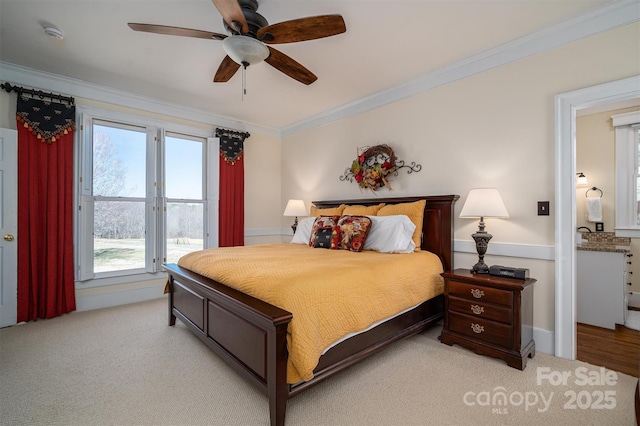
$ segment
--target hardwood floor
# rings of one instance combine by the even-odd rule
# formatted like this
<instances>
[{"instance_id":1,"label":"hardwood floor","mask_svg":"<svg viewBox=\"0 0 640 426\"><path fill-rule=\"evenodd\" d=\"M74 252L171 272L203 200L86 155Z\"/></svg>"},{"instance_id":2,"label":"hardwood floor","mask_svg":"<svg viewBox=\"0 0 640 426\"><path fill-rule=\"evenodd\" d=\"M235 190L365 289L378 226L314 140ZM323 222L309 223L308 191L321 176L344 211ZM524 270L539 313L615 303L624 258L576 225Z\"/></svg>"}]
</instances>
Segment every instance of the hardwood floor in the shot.
<instances>
[{"instance_id":1,"label":"hardwood floor","mask_svg":"<svg viewBox=\"0 0 640 426\"><path fill-rule=\"evenodd\" d=\"M603 366L612 370L621 372L635 377L639 377L640 369L640 331L633 330L622 326L617 326L616 330L612 330L579 323L577 325L577 359L594 365Z\"/></svg>"}]
</instances>

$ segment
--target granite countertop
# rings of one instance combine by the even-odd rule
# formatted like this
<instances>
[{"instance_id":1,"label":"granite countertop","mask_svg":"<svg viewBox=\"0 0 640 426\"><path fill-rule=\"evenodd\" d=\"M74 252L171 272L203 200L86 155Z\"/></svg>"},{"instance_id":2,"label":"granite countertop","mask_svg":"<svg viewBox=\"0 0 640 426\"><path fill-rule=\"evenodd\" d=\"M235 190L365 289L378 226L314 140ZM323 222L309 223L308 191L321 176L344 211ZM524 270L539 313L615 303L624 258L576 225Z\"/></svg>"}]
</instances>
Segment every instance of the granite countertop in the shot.
<instances>
[{"instance_id":1,"label":"granite countertop","mask_svg":"<svg viewBox=\"0 0 640 426\"><path fill-rule=\"evenodd\" d=\"M630 245L617 245L599 242L589 242L585 241L576 245L577 250L592 251L612 252L627 253L631 251Z\"/></svg>"},{"instance_id":2,"label":"granite countertop","mask_svg":"<svg viewBox=\"0 0 640 426\"><path fill-rule=\"evenodd\" d=\"M612 232L597 232L593 233L581 233L576 246L577 250L611 252L628 253L631 251L631 240L627 237L618 237Z\"/></svg>"}]
</instances>

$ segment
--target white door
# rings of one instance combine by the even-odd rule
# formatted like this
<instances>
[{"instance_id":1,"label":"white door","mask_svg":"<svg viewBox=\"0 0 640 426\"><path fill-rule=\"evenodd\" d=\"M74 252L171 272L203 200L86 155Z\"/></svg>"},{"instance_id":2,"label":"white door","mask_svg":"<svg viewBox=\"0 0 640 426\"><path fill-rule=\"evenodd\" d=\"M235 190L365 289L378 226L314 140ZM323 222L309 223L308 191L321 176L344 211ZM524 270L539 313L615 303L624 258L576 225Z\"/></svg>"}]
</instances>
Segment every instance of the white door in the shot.
<instances>
[{"instance_id":1,"label":"white door","mask_svg":"<svg viewBox=\"0 0 640 426\"><path fill-rule=\"evenodd\" d=\"M16 324L17 316L17 131L9 129L0 129L0 238L0 276L0 328Z\"/></svg>"}]
</instances>

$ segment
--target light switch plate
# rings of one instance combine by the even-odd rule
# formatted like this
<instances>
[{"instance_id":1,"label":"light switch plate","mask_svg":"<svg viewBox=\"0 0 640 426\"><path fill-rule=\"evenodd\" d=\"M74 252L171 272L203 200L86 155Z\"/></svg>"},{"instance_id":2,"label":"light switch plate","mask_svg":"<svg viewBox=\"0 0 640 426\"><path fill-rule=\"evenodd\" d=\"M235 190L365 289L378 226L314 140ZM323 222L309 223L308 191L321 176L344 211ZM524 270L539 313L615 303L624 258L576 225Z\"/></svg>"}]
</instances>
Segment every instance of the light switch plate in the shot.
<instances>
[{"instance_id":1,"label":"light switch plate","mask_svg":"<svg viewBox=\"0 0 640 426\"><path fill-rule=\"evenodd\" d=\"M538 215L540 216L547 215L548 217L549 213L549 201L539 201L538 204Z\"/></svg>"}]
</instances>

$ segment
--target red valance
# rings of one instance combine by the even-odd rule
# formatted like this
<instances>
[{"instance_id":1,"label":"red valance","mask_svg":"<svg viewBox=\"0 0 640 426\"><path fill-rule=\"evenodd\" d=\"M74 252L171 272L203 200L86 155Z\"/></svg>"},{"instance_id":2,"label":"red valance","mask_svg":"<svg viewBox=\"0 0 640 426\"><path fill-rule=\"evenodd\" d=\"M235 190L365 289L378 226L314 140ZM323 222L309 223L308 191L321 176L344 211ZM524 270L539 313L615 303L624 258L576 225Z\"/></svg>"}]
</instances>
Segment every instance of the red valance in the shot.
<instances>
[{"instance_id":1,"label":"red valance","mask_svg":"<svg viewBox=\"0 0 640 426\"><path fill-rule=\"evenodd\" d=\"M246 132L241 132L218 128L217 127L215 135L220 139L220 154L222 159L229 165L234 165L243 155L244 140L251 135Z\"/></svg>"},{"instance_id":2,"label":"red valance","mask_svg":"<svg viewBox=\"0 0 640 426\"><path fill-rule=\"evenodd\" d=\"M19 95L17 101L17 110L16 117L18 122L38 139L49 144L55 142L65 135L72 133L75 129L75 105L55 102L30 97L26 95Z\"/></svg>"}]
</instances>

